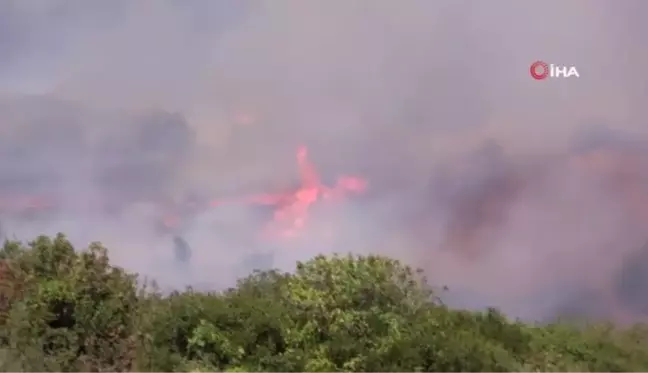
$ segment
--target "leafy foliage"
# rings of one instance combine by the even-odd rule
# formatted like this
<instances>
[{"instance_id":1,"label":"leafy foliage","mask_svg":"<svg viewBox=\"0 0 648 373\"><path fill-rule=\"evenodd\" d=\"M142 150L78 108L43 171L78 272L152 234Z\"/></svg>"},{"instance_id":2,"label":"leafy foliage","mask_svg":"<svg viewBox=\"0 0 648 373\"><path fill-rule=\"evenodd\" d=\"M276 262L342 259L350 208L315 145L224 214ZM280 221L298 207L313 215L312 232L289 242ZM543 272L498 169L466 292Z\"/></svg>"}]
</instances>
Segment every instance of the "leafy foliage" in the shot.
<instances>
[{"instance_id":1,"label":"leafy foliage","mask_svg":"<svg viewBox=\"0 0 648 373\"><path fill-rule=\"evenodd\" d=\"M27 245L7 241L0 252L0 369L8 371L321 371L638 371L648 368L647 334L641 325L626 331L603 324L578 326L561 323L546 325L530 325L508 319L495 309L479 312L453 310L442 304L422 274L393 259L374 256L321 256L297 265L295 272L257 271L239 281L236 287L218 293L199 292L191 289L166 295L149 286L138 287L136 276L110 264L107 250L99 244L93 244L86 250L77 252L62 234L52 238L40 237Z\"/></svg>"},{"instance_id":2,"label":"leafy foliage","mask_svg":"<svg viewBox=\"0 0 648 373\"><path fill-rule=\"evenodd\" d=\"M11 363L14 370L89 370L104 369L125 370L130 369L133 359L128 356L135 345L134 332L134 315L138 303L134 276L110 265L105 248L98 244L92 244L87 252L77 253L62 234L53 239L40 237L26 247L20 247L18 243L6 243L1 255L6 267L17 273L10 278L20 278L22 292L13 292L7 296L10 307L2 328L6 352L5 363ZM34 356L27 358L25 351L33 352Z\"/></svg>"}]
</instances>

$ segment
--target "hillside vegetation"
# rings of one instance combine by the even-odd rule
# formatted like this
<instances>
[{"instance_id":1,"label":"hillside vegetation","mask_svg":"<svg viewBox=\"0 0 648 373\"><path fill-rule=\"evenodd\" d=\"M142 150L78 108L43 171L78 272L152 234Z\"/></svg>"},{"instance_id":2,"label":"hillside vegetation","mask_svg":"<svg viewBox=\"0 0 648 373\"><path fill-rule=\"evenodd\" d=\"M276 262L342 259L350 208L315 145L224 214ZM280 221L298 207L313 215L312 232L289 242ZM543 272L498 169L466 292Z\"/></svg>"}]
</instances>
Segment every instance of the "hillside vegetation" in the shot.
<instances>
[{"instance_id":1,"label":"hillside vegetation","mask_svg":"<svg viewBox=\"0 0 648 373\"><path fill-rule=\"evenodd\" d=\"M28 245L8 241L0 252L0 369L7 371L621 371L648 370L647 334L640 326L624 331L602 324L573 326L565 324L533 325L508 320L496 310L473 312L450 309L442 304L420 273L392 259L372 256L319 257L297 265L294 273L256 272L239 281L236 287L223 292L209 293L187 290L164 295L149 287L138 287L136 276L110 264L107 250L98 243L78 252L62 234L54 238L39 237Z\"/></svg>"}]
</instances>

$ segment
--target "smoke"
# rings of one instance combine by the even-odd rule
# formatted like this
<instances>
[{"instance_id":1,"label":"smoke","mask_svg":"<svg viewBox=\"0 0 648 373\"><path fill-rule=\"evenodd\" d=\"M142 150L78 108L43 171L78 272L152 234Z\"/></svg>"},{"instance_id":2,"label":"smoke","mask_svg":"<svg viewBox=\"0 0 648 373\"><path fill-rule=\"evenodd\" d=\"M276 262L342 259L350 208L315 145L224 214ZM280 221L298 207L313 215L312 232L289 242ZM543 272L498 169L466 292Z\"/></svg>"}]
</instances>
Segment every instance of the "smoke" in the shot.
<instances>
[{"instance_id":1,"label":"smoke","mask_svg":"<svg viewBox=\"0 0 648 373\"><path fill-rule=\"evenodd\" d=\"M172 286L195 284L224 287L253 267L272 265L285 268L318 252L348 251L390 254L425 269L434 284L449 285L448 303L473 307L494 305L517 317L544 318L585 301L576 312L620 318L640 317L617 297L617 278L644 242L646 211L645 117L646 81L641 71L648 61L641 16L648 8L643 1L547 1L532 5L511 0L498 2L360 1L342 3L319 1L118 1L104 2L20 0L0 3L0 71L3 186L9 191L55 194L64 207L51 217L23 220L7 216L2 220L4 233L25 239L36 233L63 231L78 243L100 240L109 247L116 262ZM193 193L216 197L284 189L296 181L294 150L300 143L306 143L326 180L343 173L361 174L370 180L371 192L338 208L315 212L308 236L287 244L261 244L254 238L263 217L241 205L205 211L187 222L182 237L191 248L181 261L174 257L173 238L160 234L151 223L162 214L160 201ZM552 63L577 66L581 78L536 82L529 77L528 65L538 59ZM630 150L626 137L637 139L639 150ZM96 205L123 206L111 214Z\"/></svg>"}]
</instances>

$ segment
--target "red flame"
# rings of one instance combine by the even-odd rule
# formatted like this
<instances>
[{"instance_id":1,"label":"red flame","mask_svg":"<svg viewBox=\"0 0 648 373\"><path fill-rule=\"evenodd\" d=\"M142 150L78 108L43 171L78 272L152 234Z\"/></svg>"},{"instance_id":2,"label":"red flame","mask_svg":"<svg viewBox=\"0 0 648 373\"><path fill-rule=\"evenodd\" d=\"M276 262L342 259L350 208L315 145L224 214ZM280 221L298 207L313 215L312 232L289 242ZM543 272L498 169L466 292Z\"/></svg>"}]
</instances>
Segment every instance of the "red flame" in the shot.
<instances>
[{"instance_id":1,"label":"red flame","mask_svg":"<svg viewBox=\"0 0 648 373\"><path fill-rule=\"evenodd\" d=\"M236 114L235 114L233 119L235 124L239 125L246 126L252 125L258 122L258 119L256 115L251 112L249 112L244 111Z\"/></svg>"},{"instance_id":2,"label":"red flame","mask_svg":"<svg viewBox=\"0 0 648 373\"><path fill-rule=\"evenodd\" d=\"M0 210L16 213L31 211L45 210L49 208L54 207L54 203L49 199L45 197L41 196L27 196L19 195L12 198L0 199Z\"/></svg>"},{"instance_id":3,"label":"red flame","mask_svg":"<svg viewBox=\"0 0 648 373\"><path fill-rule=\"evenodd\" d=\"M262 232L265 237L279 238L284 237L295 237L305 227L309 219L309 211L314 204L320 201L338 201L344 198L349 193L359 194L364 192L368 186L367 180L353 176L340 176L333 188L323 184L315 167L309 159L307 146L301 146L297 148L296 157L300 179L300 186L295 190L289 192L272 194L262 194L232 199L211 201L206 207L216 208L225 204L237 203L247 205L261 205L274 207L273 217ZM56 206L53 200L42 196L16 196L8 199L0 199L0 211L6 211L12 213L18 213L30 211L43 211ZM182 217L176 212L181 209L194 212L201 207L194 204L186 204L182 206L171 206L161 219L161 223L166 229L175 230L181 225Z\"/></svg>"},{"instance_id":4,"label":"red flame","mask_svg":"<svg viewBox=\"0 0 648 373\"><path fill-rule=\"evenodd\" d=\"M299 170L301 186L292 192L276 194L264 194L247 197L237 201L247 204L266 205L275 207L272 220L263 231L265 237L278 238L288 238L297 236L305 227L309 219L309 209L317 202L323 200L339 200L349 193L363 193L368 187L367 181L361 178L353 176L341 176L334 187L330 187L322 183L319 175L316 169L309 159L307 146L301 146L297 148L296 158ZM230 202L237 202L234 200L227 201L213 201L210 205L214 207Z\"/></svg>"}]
</instances>

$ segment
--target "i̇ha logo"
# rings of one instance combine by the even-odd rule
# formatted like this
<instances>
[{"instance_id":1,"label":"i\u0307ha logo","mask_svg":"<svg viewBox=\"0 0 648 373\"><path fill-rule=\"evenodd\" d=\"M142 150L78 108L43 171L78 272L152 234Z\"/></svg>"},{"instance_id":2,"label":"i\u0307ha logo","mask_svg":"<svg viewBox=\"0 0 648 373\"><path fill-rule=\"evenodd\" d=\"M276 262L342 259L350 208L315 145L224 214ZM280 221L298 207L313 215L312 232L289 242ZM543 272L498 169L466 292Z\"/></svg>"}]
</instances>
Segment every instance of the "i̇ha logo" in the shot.
<instances>
[{"instance_id":1,"label":"i\u0307ha logo","mask_svg":"<svg viewBox=\"0 0 648 373\"><path fill-rule=\"evenodd\" d=\"M563 65L549 64L543 61L536 61L530 65L530 73L532 77L536 80L544 80L548 78L568 78L572 77L579 78L580 76L578 71L575 66L567 66Z\"/></svg>"}]
</instances>

